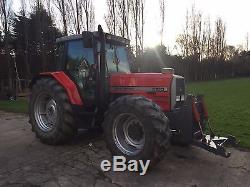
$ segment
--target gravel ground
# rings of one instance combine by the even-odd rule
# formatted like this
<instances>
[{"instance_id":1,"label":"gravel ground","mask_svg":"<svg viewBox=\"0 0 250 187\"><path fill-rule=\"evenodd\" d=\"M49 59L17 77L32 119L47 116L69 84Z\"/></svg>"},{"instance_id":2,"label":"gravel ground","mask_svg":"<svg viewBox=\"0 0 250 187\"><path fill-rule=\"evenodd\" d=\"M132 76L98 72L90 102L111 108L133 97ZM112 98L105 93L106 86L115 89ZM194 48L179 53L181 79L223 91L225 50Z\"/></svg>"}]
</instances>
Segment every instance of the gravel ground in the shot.
<instances>
[{"instance_id":1,"label":"gravel ground","mask_svg":"<svg viewBox=\"0 0 250 187\"><path fill-rule=\"evenodd\" d=\"M250 152L231 149L232 156L227 159L219 157L195 147L184 148L178 147L171 147L164 160L151 171L144 176L140 176L138 173L120 172L102 172L100 168L100 163L103 159L107 159L111 160L110 152L106 149L102 136L91 133L80 132L78 136L71 143L61 146L50 146L42 144L31 131L27 116L19 114L8 113L0 111L0 186L23 186L27 187L32 186L70 186L101 186L169 186L173 187L178 186L250 186Z\"/></svg>"}]
</instances>

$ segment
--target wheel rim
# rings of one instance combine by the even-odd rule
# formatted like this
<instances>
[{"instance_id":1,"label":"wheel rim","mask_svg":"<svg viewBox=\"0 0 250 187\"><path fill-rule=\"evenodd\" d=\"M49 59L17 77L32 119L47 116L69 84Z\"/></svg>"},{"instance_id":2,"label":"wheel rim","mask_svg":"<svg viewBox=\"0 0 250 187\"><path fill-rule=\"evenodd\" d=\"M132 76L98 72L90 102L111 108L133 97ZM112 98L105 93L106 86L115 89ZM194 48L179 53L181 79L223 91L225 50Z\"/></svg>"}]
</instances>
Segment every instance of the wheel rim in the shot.
<instances>
[{"instance_id":1,"label":"wheel rim","mask_svg":"<svg viewBox=\"0 0 250 187\"><path fill-rule=\"evenodd\" d=\"M118 115L114 121L113 128L113 138L117 147L125 154L131 156L138 154L143 149L145 142L145 135L143 126L139 119L133 114L127 113L123 114Z\"/></svg>"},{"instance_id":2,"label":"wheel rim","mask_svg":"<svg viewBox=\"0 0 250 187\"><path fill-rule=\"evenodd\" d=\"M36 99L34 107L34 114L36 122L38 126L42 131L47 132L51 131L52 130L56 123L57 117L57 106L56 102L50 95L43 93L41 93Z\"/></svg>"}]
</instances>

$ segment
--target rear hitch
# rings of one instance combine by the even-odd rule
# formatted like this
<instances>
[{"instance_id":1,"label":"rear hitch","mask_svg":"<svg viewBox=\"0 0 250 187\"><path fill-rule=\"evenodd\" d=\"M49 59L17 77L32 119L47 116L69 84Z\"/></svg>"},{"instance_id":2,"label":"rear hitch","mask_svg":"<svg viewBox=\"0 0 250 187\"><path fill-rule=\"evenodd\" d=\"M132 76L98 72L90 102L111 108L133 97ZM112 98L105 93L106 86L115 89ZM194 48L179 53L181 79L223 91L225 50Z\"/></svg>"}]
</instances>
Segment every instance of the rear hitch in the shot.
<instances>
[{"instance_id":1,"label":"rear hitch","mask_svg":"<svg viewBox=\"0 0 250 187\"><path fill-rule=\"evenodd\" d=\"M224 147L225 145L230 146L236 146L238 143L235 137L231 135L229 135L226 137L213 136L209 135L205 135L202 139L193 141L193 145L197 146L217 155L227 158L231 156L231 153L226 151L225 147Z\"/></svg>"},{"instance_id":2,"label":"rear hitch","mask_svg":"<svg viewBox=\"0 0 250 187\"><path fill-rule=\"evenodd\" d=\"M196 131L193 135L193 145L197 146L217 155L227 158L231 156L231 153L226 151L225 147L223 146L237 146L239 143L234 136L230 135L229 135L225 137L216 136L214 132L211 127L208 116L208 111L204 101L204 97L201 95L197 96L193 96L192 103L192 111L194 119L194 120L198 126L197 133ZM202 131L204 131L204 125L208 125L209 134L206 134Z\"/></svg>"}]
</instances>

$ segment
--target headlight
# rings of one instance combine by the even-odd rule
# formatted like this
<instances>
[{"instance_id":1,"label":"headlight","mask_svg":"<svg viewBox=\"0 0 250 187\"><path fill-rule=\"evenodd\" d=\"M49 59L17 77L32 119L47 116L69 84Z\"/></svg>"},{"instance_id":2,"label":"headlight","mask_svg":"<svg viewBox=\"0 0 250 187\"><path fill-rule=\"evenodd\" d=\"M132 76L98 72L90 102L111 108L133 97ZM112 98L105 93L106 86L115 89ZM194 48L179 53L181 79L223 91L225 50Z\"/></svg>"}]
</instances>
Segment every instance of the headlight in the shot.
<instances>
[{"instance_id":1,"label":"headlight","mask_svg":"<svg viewBox=\"0 0 250 187\"><path fill-rule=\"evenodd\" d=\"M171 88L171 109L174 109L176 105L177 104L181 103L186 100L185 89L185 79L183 77L176 75L174 75L173 78Z\"/></svg>"},{"instance_id":2,"label":"headlight","mask_svg":"<svg viewBox=\"0 0 250 187\"><path fill-rule=\"evenodd\" d=\"M176 96L176 102L185 101L185 95L180 95L182 96L178 95L180 96Z\"/></svg>"}]
</instances>

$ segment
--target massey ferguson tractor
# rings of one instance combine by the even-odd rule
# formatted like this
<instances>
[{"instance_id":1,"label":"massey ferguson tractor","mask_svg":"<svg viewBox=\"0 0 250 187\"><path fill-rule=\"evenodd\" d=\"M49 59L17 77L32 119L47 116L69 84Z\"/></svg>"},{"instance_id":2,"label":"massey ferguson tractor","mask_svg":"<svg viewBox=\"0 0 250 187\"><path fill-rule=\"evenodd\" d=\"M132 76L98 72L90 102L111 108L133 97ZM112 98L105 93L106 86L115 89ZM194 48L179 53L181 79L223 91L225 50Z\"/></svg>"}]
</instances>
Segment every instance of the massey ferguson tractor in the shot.
<instances>
[{"instance_id":1,"label":"massey ferguson tractor","mask_svg":"<svg viewBox=\"0 0 250 187\"><path fill-rule=\"evenodd\" d=\"M107 146L113 155L124 156L129 160L151 160L151 165L156 164L165 154L171 142L183 145L193 144L221 156L227 157L231 156L224 148L224 144L234 144L236 139L232 136L224 137L215 136L210 127L206 132L204 127L209 126L208 113L202 96L187 95L185 89L185 81L183 77L174 74L174 70L170 68L164 68L161 73L131 73L132 60L129 45L129 40L105 33L99 24L97 32L84 32L80 35L68 36L57 39L56 67L54 71L41 73L33 79L30 86L32 91L29 103L30 124L37 137L44 143L52 145L60 144L70 141L77 133L79 128L90 129L100 126L103 130Z\"/></svg>"}]
</instances>

